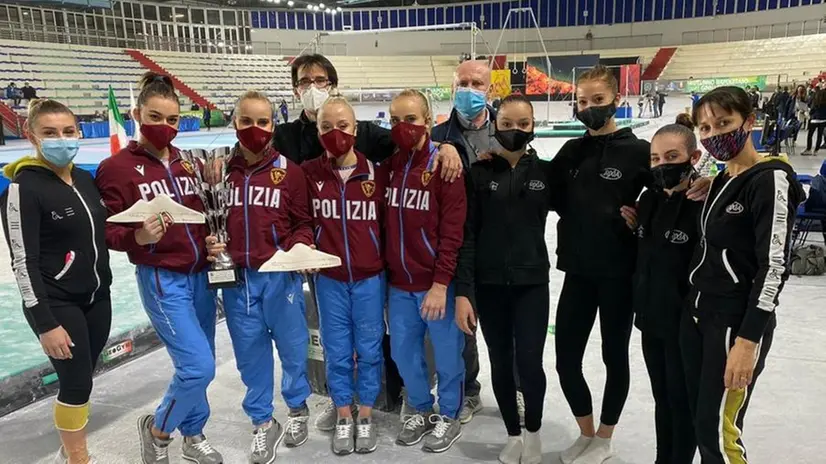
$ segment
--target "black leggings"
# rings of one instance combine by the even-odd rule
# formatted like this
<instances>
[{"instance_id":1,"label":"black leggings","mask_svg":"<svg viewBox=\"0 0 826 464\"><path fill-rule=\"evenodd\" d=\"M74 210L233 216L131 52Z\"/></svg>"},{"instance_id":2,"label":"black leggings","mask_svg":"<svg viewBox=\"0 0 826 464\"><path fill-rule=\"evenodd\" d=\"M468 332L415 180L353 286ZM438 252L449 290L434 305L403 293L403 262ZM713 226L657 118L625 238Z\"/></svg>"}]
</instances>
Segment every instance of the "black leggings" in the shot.
<instances>
[{"instance_id":1,"label":"black leggings","mask_svg":"<svg viewBox=\"0 0 826 464\"><path fill-rule=\"evenodd\" d=\"M480 325L487 345L491 366L492 387L509 436L517 436L521 434L516 398L516 385L514 379L514 352L525 405L525 428L530 432L537 432L541 426L546 386L546 379L543 367L543 355L549 317L549 291L547 283L539 285L513 286L478 285L476 294Z\"/></svg>"},{"instance_id":2,"label":"black leggings","mask_svg":"<svg viewBox=\"0 0 826 464\"><path fill-rule=\"evenodd\" d=\"M650 380L655 404L656 456L655 464L691 464L697 448L682 358L680 350L678 333L674 333L672 337L664 337L642 332L642 350Z\"/></svg>"},{"instance_id":3,"label":"black leggings","mask_svg":"<svg viewBox=\"0 0 826 464\"><path fill-rule=\"evenodd\" d=\"M606 367L606 379L600 423L610 426L617 425L629 391L630 377L628 350L633 317L631 278L588 277L567 273L557 308L555 334L555 344L557 359L556 367L563 392L575 417L591 416L593 410L591 393L582 371L582 363L587 343L599 309L603 361Z\"/></svg>"},{"instance_id":4,"label":"black leggings","mask_svg":"<svg viewBox=\"0 0 826 464\"><path fill-rule=\"evenodd\" d=\"M49 307L54 317L67 333L74 344L71 348L72 358L63 360L48 358L57 373L60 387L57 400L68 405L85 405L89 400L92 389L92 377L98 359L108 340L112 318L110 297L106 296L89 305L82 305L54 300L49 300ZM31 328L37 333L32 319L27 311L24 312Z\"/></svg>"},{"instance_id":5,"label":"black leggings","mask_svg":"<svg viewBox=\"0 0 826 464\"><path fill-rule=\"evenodd\" d=\"M824 129L826 129L826 123L823 122L819 123L814 123L810 122L809 124L807 136L807 146L806 150L812 150L813 142L813 137L816 131L817 132L817 136L814 150L817 151L823 146L824 138Z\"/></svg>"}]
</instances>

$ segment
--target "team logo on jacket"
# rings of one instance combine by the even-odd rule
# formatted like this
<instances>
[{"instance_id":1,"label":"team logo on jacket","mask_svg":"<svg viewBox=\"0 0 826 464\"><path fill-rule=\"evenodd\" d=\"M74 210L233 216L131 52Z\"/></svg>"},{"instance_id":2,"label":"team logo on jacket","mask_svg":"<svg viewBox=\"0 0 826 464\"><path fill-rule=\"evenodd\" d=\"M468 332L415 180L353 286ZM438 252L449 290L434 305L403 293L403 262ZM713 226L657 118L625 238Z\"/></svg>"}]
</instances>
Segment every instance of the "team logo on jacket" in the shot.
<instances>
[{"instance_id":1,"label":"team logo on jacket","mask_svg":"<svg viewBox=\"0 0 826 464\"><path fill-rule=\"evenodd\" d=\"M600 177L604 179L613 181L618 180L622 178L622 173L619 169L607 167L600 173Z\"/></svg>"},{"instance_id":2,"label":"team logo on jacket","mask_svg":"<svg viewBox=\"0 0 826 464\"><path fill-rule=\"evenodd\" d=\"M779 189L777 191L777 201L782 203L786 203L787 201L787 199L784 191Z\"/></svg>"},{"instance_id":3,"label":"team logo on jacket","mask_svg":"<svg viewBox=\"0 0 826 464\"><path fill-rule=\"evenodd\" d=\"M180 162L185 171L191 175L194 174L194 168L190 162L185 160L184 160Z\"/></svg>"},{"instance_id":4,"label":"team logo on jacket","mask_svg":"<svg viewBox=\"0 0 826 464\"><path fill-rule=\"evenodd\" d=\"M270 172L270 176L272 181L274 185L278 185L283 181L286 176L286 170L281 168L273 168Z\"/></svg>"},{"instance_id":5,"label":"team logo on jacket","mask_svg":"<svg viewBox=\"0 0 826 464\"><path fill-rule=\"evenodd\" d=\"M323 188L324 182L322 181L317 181L316 184L318 190L320 193Z\"/></svg>"},{"instance_id":6,"label":"team logo on jacket","mask_svg":"<svg viewBox=\"0 0 826 464\"><path fill-rule=\"evenodd\" d=\"M427 186L430 181L432 177L432 172L430 171L424 170L426 171L423 171L421 179L423 186Z\"/></svg>"},{"instance_id":7,"label":"team logo on jacket","mask_svg":"<svg viewBox=\"0 0 826 464\"><path fill-rule=\"evenodd\" d=\"M499 184L497 182L493 181L491 181L489 187L491 191L497 191L498 189Z\"/></svg>"},{"instance_id":8,"label":"team logo on jacket","mask_svg":"<svg viewBox=\"0 0 826 464\"><path fill-rule=\"evenodd\" d=\"M542 181L538 180L531 180L528 185L529 190L536 191L541 191L545 189L545 185Z\"/></svg>"},{"instance_id":9,"label":"team logo on jacket","mask_svg":"<svg viewBox=\"0 0 826 464\"><path fill-rule=\"evenodd\" d=\"M689 239L688 235L685 232L675 229L665 232L665 238L674 244L682 244L687 243Z\"/></svg>"},{"instance_id":10,"label":"team logo on jacket","mask_svg":"<svg viewBox=\"0 0 826 464\"><path fill-rule=\"evenodd\" d=\"M744 209L743 205L738 202L734 202L729 205L725 208L726 213L733 215L737 215L743 213Z\"/></svg>"},{"instance_id":11,"label":"team logo on jacket","mask_svg":"<svg viewBox=\"0 0 826 464\"><path fill-rule=\"evenodd\" d=\"M142 176L146 175L145 174L145 169L144 165L140 164L142 165L137 165L135 166L135 170Z\"/></svg>"},{"instance_id":12,"label":"team logo on jacket","mask_svg":"<svg viewBox=\"0 0 826 464\"><path fill-rule=\"evenodd\" d=\"M369 181L362 181L361 183L361 187L364 194L367 198L368 198L372 197L375 192L375 181L371 181L367 180Z\"/></svg>"}]
</instances>

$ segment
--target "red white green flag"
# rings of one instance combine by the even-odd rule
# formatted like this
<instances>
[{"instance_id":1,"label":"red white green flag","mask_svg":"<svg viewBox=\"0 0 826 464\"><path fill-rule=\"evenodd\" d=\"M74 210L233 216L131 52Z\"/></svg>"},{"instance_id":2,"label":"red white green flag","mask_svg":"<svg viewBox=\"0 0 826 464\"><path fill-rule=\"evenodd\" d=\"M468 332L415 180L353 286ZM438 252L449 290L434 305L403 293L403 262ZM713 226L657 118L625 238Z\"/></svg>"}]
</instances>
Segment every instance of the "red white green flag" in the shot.
<instances>
[{"instance_id":1,"label":"red white green flag","mask_svg":"<svg viewBox=\"0 0 826 464\"><path fill-rule=\"evenodd\" d=\"M111 84L109 87L108 106L109 137L110 141L110 154L114 155L127 146L127 138L124 121L119 109Z\"/></svg>"}]
</instances>

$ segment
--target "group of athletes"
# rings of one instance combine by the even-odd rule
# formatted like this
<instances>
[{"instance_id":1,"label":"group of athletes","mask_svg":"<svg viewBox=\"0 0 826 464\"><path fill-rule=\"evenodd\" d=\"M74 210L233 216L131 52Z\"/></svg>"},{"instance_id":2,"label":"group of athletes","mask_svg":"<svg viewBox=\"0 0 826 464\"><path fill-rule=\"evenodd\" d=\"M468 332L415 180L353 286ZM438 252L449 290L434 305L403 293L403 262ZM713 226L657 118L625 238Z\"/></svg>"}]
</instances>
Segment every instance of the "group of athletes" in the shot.
<instances>
[{"instance_id":1,"label":"group of athletes","mask_svg":"<svg viewBox=\"0 0 826 464\"><path fill-rule=\"evenodd\" d=\"M138 418L141 463L168 464L173 431L182 433L182 458L201 464L224 462L202 432L210 414L207 390L215 375L216 292L207 288L207 263L225 251L242 270L239 285L223 290L223 304L238 370L246 389L242 405L253 426L249 463L274 463L279 444L298 447L309 439L307 344L303 280L310 279L318 308L330 403L314 421L319 430L331 431L334 454L374 452L378 430L371 417L385 370L383 341L389 333L391 357L405 387L401 429L395 443L437 453L450 449L480 407L476 334L477 317L489 352L492 386L508 435L498 460L506 464L542 462L541 427L546 385L543 358L549 315L549 260L545 237L547 212L558 213L557 267L565 273L555 323L556 371L581 434L559 457L564 464L597 464L612 456L611 441L629 390L629 341L635 314L655 401L657 463L690 464L698 447L704 464L746 463L741 431L750 395L771 346L777 300L787 274L788 245L797 206L805 197L790 166L779 159L762 159L749 138L755 119L747 93L727 86L705 94L688 117L659 129L650 143L617 126L614 115L620 98L614 76L601 66L582 74L577 81L577 118L588 128L585 136L568 141L551 161L540 160L529 145L535 131L532 103L518 94L503 99L496 110L489 105L490 69L485 61L469 60L458 66L450 119L434 127L428 98L417 90L404 90L390 103L391 131L357 119L348 101L337 94L338 78L334 66L322 55L304 55L292 63L292 83L304 109L298 120L275 127L273 105L264 93L249 91L240 96L232 117L238 143L225 165L231 190L228 243L220 243L203 225L177 224L167 215L153 215L138 225L107 223L105 218L162 193L199 212L205 209L195 189L196 169L215 182L219 167L189 164L174 145L180 114L178 98L168 77L147 73L132 117L141 124L137 140L100 164L95 177L72 164L80 138L74 114L58 101L40 100L31 103L26 129L36 154L8 165L3 172L13 181L1 199L4 228L26 316L61 381L53 417L62 441L59 460L72 464L94 462L85 445L93 370L109 334L111 318L109 249L126 252L135 269L142 303L175 368L173 379L156 412ZM298 242L340 257L342 266L303 274L257 271L277 250L289 250ZM606 378L600 422L594 418L591 394L582 370L584 351L598 313ZM693 167L700 155L694 124L705 149L727 168L713 180L699 178ZM281 393L289 411L284 425L274 418L274 341L282 367ZM433 349L438 397L436 409L424 348L426 333Z\"/></svg>"}]
</instances>

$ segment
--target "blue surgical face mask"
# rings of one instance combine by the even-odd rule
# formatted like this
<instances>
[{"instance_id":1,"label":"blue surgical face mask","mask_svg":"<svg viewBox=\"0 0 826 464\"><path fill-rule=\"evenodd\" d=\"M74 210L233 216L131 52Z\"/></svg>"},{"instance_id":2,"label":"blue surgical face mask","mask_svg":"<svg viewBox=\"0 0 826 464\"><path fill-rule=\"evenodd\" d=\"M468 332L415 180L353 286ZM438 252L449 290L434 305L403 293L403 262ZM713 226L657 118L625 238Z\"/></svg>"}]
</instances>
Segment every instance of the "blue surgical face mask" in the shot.
<instances>
[{"instance_id":1,"label":"blue surgical face mask","mask_svg":"<svg viewBox=\"0 0 826 464\"><path fill-rule=\"evenodd\" d=\"M44 159L51 164L61 168L67 166L75 157L79 149L79 139L73 138L49 138L40 140L40 151Z\"/></svg>"},{"instance_id":2,"label":"blue surgical face mask","mask_svg":"<svg viewBox=\"0 0 826 464\"><path fill-rule=\"evenodd\" d=\"M479 115L486 107L486 92L466 87L460 87L456 89L453 103L454 107L461 115L467 119L472 119Z\"/></svg>"}]
</instances>

